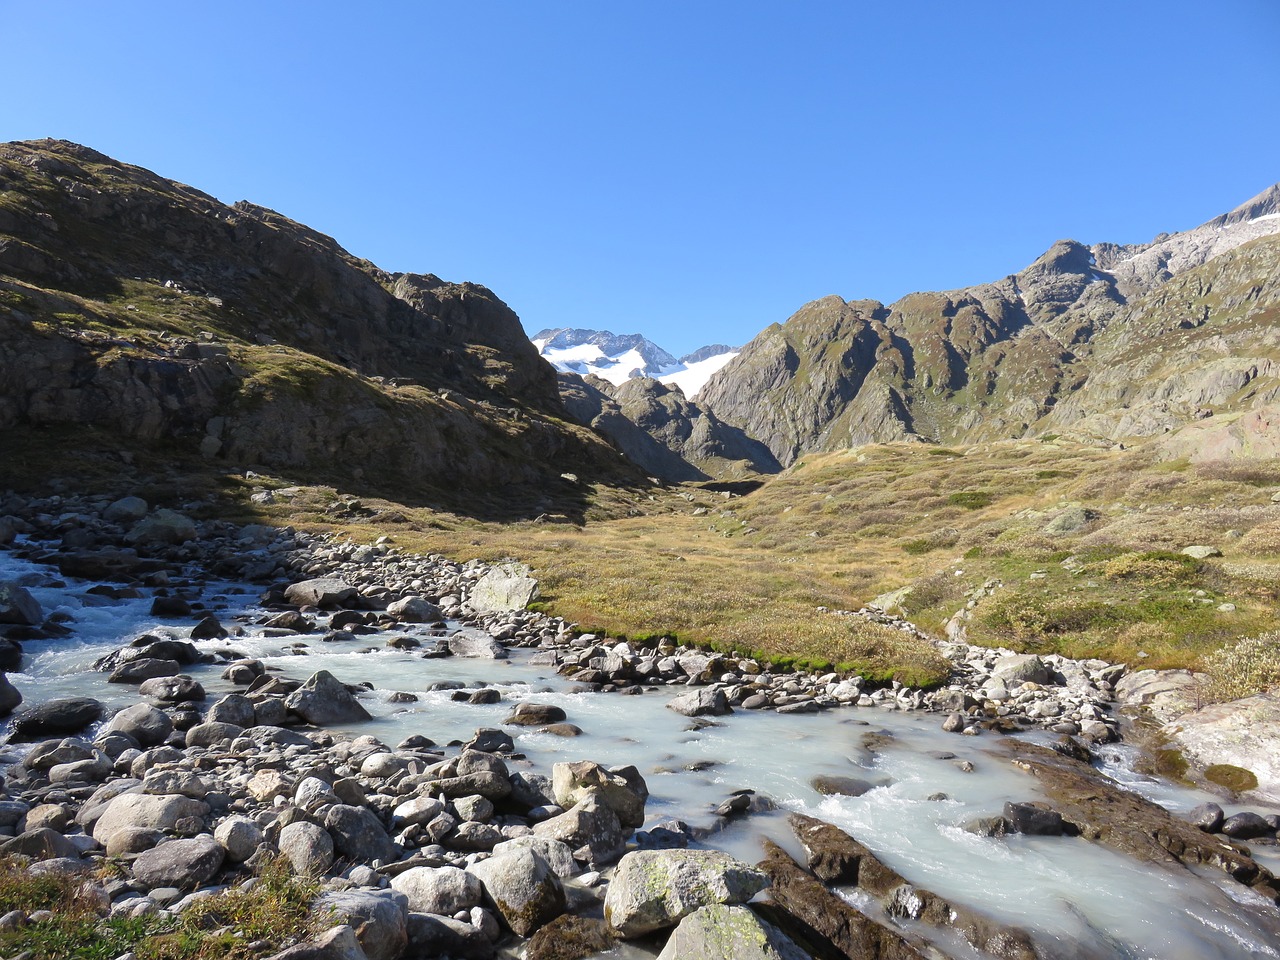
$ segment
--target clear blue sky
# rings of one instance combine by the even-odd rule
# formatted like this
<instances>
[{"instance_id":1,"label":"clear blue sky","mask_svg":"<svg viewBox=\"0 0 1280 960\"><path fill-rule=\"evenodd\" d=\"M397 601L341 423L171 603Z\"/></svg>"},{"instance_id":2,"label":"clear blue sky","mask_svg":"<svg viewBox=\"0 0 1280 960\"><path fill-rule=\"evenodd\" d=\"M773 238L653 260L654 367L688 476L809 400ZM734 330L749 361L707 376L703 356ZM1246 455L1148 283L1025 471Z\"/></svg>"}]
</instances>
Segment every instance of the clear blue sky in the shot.
<instances>
[{"instance_id":1,"label":"clear blue sky","mask_svg":"<svg viewBox=\"0 0 1280 960\"><path fill-rule=\"evenodd\" d=\"M1280 178L1280 4L1274 0L1126 0L1120 3L922 2L870 3L736 0L521 2L85 2L0 0L0 139L67 138L198 187L227 202L249 198L332 235L346 248L387 268L483 282L517 310L530 334L543 326L592 326L645 334L677 354L715 341L740 343L819 295L894 299L911 290L948 288L1000 277L1029 263L1056 239L1146 241L1159 231L1188 228L1236 205Z\"/></svg>"}]
</instances>

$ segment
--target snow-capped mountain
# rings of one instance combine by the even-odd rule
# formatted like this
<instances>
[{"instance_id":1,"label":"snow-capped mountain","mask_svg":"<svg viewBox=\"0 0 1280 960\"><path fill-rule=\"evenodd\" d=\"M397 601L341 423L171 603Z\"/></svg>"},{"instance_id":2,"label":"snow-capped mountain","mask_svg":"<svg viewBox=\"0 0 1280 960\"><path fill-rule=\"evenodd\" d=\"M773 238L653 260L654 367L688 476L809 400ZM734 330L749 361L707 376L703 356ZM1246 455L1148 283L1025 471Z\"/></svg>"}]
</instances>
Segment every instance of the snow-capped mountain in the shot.
<instances>
[{"instance_id":1,"label":"snow-capped mountain","mask_svg":"<svg viewBox=\"0 0 1280 960\"><path fill-rule=\"evenodd\" d=\"M738 349L720 344L706 346L679 359L639 334L619 335L604 331L568 328L542 330L531 338L541 355L561 371L597 376L617 385L636 377L650 377L679 387L686 397L692 398L715 372L737 355Z\"/></svg>"}]
</instances>

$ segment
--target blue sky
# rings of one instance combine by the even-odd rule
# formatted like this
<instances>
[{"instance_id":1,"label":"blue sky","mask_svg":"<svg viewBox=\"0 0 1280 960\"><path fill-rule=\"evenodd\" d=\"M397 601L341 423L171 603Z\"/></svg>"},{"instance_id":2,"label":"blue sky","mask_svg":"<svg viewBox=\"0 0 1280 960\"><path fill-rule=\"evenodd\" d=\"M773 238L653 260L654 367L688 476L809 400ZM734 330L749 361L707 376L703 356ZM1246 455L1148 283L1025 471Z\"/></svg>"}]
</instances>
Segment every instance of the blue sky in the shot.
<instances>
[{"instance_id":1,"label":"blue sky","mask_svg":"<svg viewBox=\"0 0 1280 960\"><path fill-rule=\"evenodd\" d=\"M1280 5L1273 0L1051 4L1036 2L712 2L337 2L101 3L0 0L1 59L0 140L64 137L191 184L227 202L251 199L332 235L348 250L388 268L485 283L520 313L530 334L545 326L590 326L644 334L678 354L712 341L738 343L826 293L881 299L995 279L1024 266L1058 238L1136 242L1205 221L1279 180Z\"/></svg>"}]
</instances>

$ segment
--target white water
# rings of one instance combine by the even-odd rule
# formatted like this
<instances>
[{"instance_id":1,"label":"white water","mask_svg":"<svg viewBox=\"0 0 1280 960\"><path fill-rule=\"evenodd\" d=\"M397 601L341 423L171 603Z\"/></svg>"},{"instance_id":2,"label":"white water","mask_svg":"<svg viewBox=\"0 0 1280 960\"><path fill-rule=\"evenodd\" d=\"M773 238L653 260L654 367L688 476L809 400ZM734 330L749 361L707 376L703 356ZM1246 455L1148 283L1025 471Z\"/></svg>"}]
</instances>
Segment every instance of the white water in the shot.
<instances>
[{"instance_id":1,"label":"white water","mask_svg":"<svg viewBox=\"0 0 1280 960\"><path fill-rule=\"evenodd\" d=\"M750 787L777 800L783 811L739 821L709 842L746 860L759 859L761 833L796 851L782 813L795 809L832 822L851 833L912 882L953 900L1036 932L1050 955L1069 955L1074 944L1084 944L1094 955L1143 958L1280 958L1280 911L1220 874L1203 870L1203 878L1140 864L1096 844L1070 838L980 838L962 829L965 822L1000 813L1003 802L1039 799L1036 781L998 756L995 737L960 737L941 733L938 716L856 708L793 716L741 711L703 729L663 706L673 691L663 689L638 696L568 693L571 684L548 669L528 666L531 651L513 650L511 662L424 658L384 647L385 634L323 645L318 636L264 637L252 624L257 590L223 584L206 589L203 599L229 629L240 621L250 635L196 644L204 650L231 649L263 660L271 670L300 679L323 667L347 683L372 682L375 690L361 699L376 719L347 731L375 735L391 745L414 733L442 743L469 738L478 726L500 726L515 701L529 699L561 705L585 734L569 739L508 726L530 768L546 774L556 760L592 759L608 764L635 763L650 785L649 822L675 816L696 826L712 824L711 809L735 789ZM64 640L26 642L25 673L9 675L29 703L66 695L93 695L115 709L138 701L135 687L108 684L88 667L96 658L145 632L181 634L185 631L149 617L150 600L110 601L84 593L87 584L63 583L45 569L0 550L0 579L25 581L44 609L68 615L74 635ZM1127 748L1116 747L1106 768L1128 787L1179 813L1208 798L1204 795L1133 773ZM454 703L450 691L429 691L430 684L448 679L499 687L504 702L494 705ZM861 797L823 797L809 785L816 774L851 775L878 785ZM214 698L234 688L218 677L221 667L195 667L190 670ZM863 735L883 730L892 738L873 753L862 748ZM950 751L977 768L964 774L954 761L929 754ZM418 703L391 704L393 691L415 693ZM285 652L296 643L309 644L306 657Z\"/></svg>"}]
</instances>

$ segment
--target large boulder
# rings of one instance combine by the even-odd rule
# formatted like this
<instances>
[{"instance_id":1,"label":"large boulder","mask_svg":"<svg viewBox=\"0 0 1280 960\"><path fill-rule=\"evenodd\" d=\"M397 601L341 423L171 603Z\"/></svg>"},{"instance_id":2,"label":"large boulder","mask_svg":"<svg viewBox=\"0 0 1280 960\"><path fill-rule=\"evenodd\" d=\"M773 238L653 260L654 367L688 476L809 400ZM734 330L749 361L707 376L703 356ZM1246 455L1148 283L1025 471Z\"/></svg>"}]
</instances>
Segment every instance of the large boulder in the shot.
<instances>
[{"instance_id":1,"label":"large boulder","mask_svg":"<svg viewBox=\"0 0 1280 960\"><path fill-rule=\"evenodd\" d=\"M173 729L173 723L168 714L146 703L140 703L122 710L113 716L104 729L102 734L122 733L132 737L143 748L159 745L165 741Z\"/></svg>"},{"instance_id":2,"label":"large boulder","mask_svg":"<svg viewBox=\"0 0 1280 960\"><path fill-rule=\"evenodd\" d=\"M399 960L408 947L408 933L407 929L408 901L404 895L393 891L352 890L323 893L312 905L312 915L331 918L331 922L347 924L355 930L360 946L369 960Z\"/></svg>"},{"instance_id":3,"label":"large boulder","mask_svg":"<svg viewBox=\"0 0 1280 960\"><path fill-rule=\"evenodd\" d=\"M494 566L472 586L468 602L472 609L479 613L516 611L524 609L540 595L538 581L530 576L531 570L527 565L518 563L503 563Z\"/></svg>"},{"instance_id":4,"label":"large boulder","mask_svg":"<svg viewBox=\"0 0 1280 960\"><path fill-rule=\"evenodd\" d=\"M597 791L600 799L617 814L621 826L634 828L643 825L648 791L644 780L634 768L627 768L631 779L616 772L607 770L593 760L568 763L556 763L553 767L552 785L556 803L566 808L572 807L593 790Z\"/></svg>"},{"instance_id":5,"label":"large boulder","mask_svg":"<svg viewBox=\"0 0 1280 960\"><path fill-rule=\"evenodd\" d=\"M369 960L358 939L355 931L349 924L342 924L331 928L303 942L268 957L264 960Z\"/></svg>"},{"instance_id":6,"label":"large boulder","mask_svg":"<svg viewBox=\"0 0 1280 960\"><path fill-rule=\"evenodd\" d=\"M235 862L243 862L252 857L264 840L263 831L256 822L248 817L240 815L233 815L219 823L213 834L214 838L223 848L228 858Z\"/></svg>"},{"instance_id":7,"label":"large boulder","mask_svg":"<svg viewBox=\"0 0 1280 960\"><path fill-rule=\"evenodd\" d=\"M1001 657L996 663L993 670L993 676L1007 687L1011 688L1025 682L1045 684L1050 682L1052 675L1050 668L1040 657L1033 655L1021 655L1015 654Z\"/></svg>"},{"instance_id":8,"label":"large boulder","mask_svg":"<svg viewBox=\"0 0 1280 960\"><path fill-rule=\"evenodd\" d=\"M703 687L686 692L675 697L667 703L667 707L683 715L693 717L707 715L724 715L732 712L724 691L716 687Z\"/></svg>"},{"instance_id":9,"label":"large boulder","mask_svg":"<svg viewBox=\"0 0 1280 960\"><path fill-rule=\"evenodd\" d=\"M622 854L624 846L624 833L617 815L595 790L590 790L572 809L534 825L534 835L564 842L572 851L575 859L594 866L610 863Z\"/></svg>"},{"instance_id":10,"label":"large boulder","mask_svg":"<svg viewBox=\"0 0 1280 960\"><path fill-rule=\"evenodd\" d=\"M470 627L463 627L448 637L444 642L451 654L458 657L478 659L508 659L508 651L485 631Z\"/></svg>"},{"instance_id":11,"label":"large boulder","mask_svg":"<svg viewBox=\"0 0 1280 960\"><path fill-rule=\"evenodd\" d=\"M95 699L86 697L55 698L28 708L17 714L12 722L15 735L26 737L78 733L102 717L103 704Z\"/></svg>"},{"instance_id":12,"label":"large boulder","mask_svg":"<svg viewBox=\"0 0 1280 960\"><path fill-rule=\"evenodd\" d=\"M323 876L334 862L334 845L332 837L323 827L309 821L297 821L282 828L277 840L277 848L290 864L295 874L303 876Z\"/></svg>"},{"instance_id":13,"label":"large boulder","mask_svg":"<svg viewBox=\"0 0 1280 960\"><path fill-rule=\"evenodd\" d=\"M41 605L25 588L15 583L3 582L0 586L0 623L37 626L43 622L44 617Z\"/></svg>"},{"instance_id":14,"label":"large boulder","mask_svg":"<svg viewBox=\"0 0 1280 960\"><path fill-rule=\"evenodd\" d=\"M138 855L132 866L134 878L152 888L172 886L181 889L190 889L204 884L216 875L225 858L225 850L212 836L203 835L189 839L170 840Z\"/></svg>"},{"instance_id":15,"label":"large boulder","mask_svg":"<svg viewBox=\"0 0 1280 960\"><path fill-rule=\"evenodd\" d=\"M125 541L130 544L180 544L193 540L198 536L194 522L189 518L172 510L161 509L137 523L124 537Z\"/></svg>"},{"instance_id":16,"label":"large boulder","mask_svg":"<svg viewBox=\"0 0 1280 960\"><path fill-rule=\"evenodd\" d=\"M357 596L356 588L343 580L335 578L316 578L292 584L285 589L285 597L288 602L302 606L315 606L325 608L332 608L347 604Z\"/></svg>"},{"instance_id":17,"label":"large boulder","mask_svg":"<svg viewBox=\"0 0 1280 960\"><path fill-rule=\"evenodd\" d=\"M443 613L437 605L419 596L408 596L389 604L387 608L387 614L399 622L408 623L430 623L439 621L443 619Z\"/></svg>"},{"instance_id":18,"label":"large boulder","mask_svg":"<svg viewBox=\"0 0 1280 960\"><path fill-rule=\"evenodd\" d=\"M0 853L7 856L18 855L30 857L36 860L46 860L58 858L79 858L80 850L74 843L61 833L48 827L37 827L5 841L0 846Z\"/></svg>"},{"instance_id":19,"label":"large boulder","mask_svg":"<svg viewBox=\"0 0 1280 960\"><path fill-rule=\"evenodd\" d=\"M369 808L345 804L334 804L328 809L324 825L332 837L337 855L354 861L358 860L362 862L377 861L389 862L396 859L399 852L376 815Z\"/></svg>"},{"instance_id":20,"label":"large boulder","mask_svg":"<svg viewBox=\"0 0 1280 960\"><path fill-rule=\"evenodd\" d=\"M517 703L513 710L503 722L507 724L526 726L540 726L560 722L566 719L566 712L559 706L528 701Z\"/></svg>"},{"instance_id":21,"label":"large boulder","mask_svg":"<svg viewBox=\"0 0 1280 960\"><path fill-rule=\"evenodd\" d=\"M290 694L285 701L286 706L305 721L320 726L331 724L356 722L368 720L372 717L342 683L326 670L321 670L309 677L302 687Z\"/></svg>"},{"instance_id":22,"label":"large boulder","mask_svg":"<svg viewBox=\"0 0 1280 960\"><path fill-rule=\"evenodd\" d=\"M148 502L137 496L126 496L111 503L104 509L102 515L105 520L115 523L128 524L136 523L145 517L149 508Z\"/></svg>"},{"instance_id":23,"label":"large boulder","mask_svg":"<svg viewBox=\"0 0 1280 960\"><path fill-rule=\"evenodd\" d=\"M180 820L189 817L204 817L210 809L206 803L181 795L153 795L138 793L125 793L110 800L92 828L92 837L106 847L115 831L127 828L141 828L164 831L173 830Z\"/></svg>"},{"instance_id":24,"label":"large boulder","mask_svg":"<svg viewBox=\"0 0 1280 960\"><path fill-rule=\"evenodd\" d=\"M555 871L547 861L531 848L517 846L471 866L469 871L481 881L486 895L511 929L521 936L530 936L535 930L564 912L566 904L563 887Z\"/></svg>"},{"instance_id":25,"label":"large boulder","mask_svg":"<svg viewBox=\"0 0 1280 960\"><path fill-rule=\"evenodd\" d=\"M562 842L545 837L534 835L524 835L497 844L493 849L494 856L505 854L522 849L531 849L544 859L556 874L563 879L576 875L579 871L569 847Z\"/></svg>"},{"instance_id":26,"label":"large boulder","mask_svg":"<svg viewBox=\"0 0 1280 960\"><path fill-rule=\"evenodd\" d=\"M0 716L6 716L11 713L22 703L23 699L21 692L12 684L4 673L0 672Z\"/></svg>"},{"instance_id":27,"label":"large boulder","mask_svg":"<svg viewBox=\"0 0 1280 960\"><path fill-rule=\"evenodd\" d=\"M735 904L747 902L770 884L764 873L722 852L713 850L655 850L629 852L619 863L605 899L605 919L618 935L627 938L637 937L673 925L699 908L713 904Z\"/></svg>"},{"instance_id":28,"label":"large boulder","mask_svg":"<svg viewBox=\"0 0 1280 960\"><path fill-rule=\"evenodd\" d=\"M757 917L753 911L745 906L714 904L699 909L683 918L673 932L659 955L657 960L810 960L809 955L781 931Z\"/></svg>"},{"instance_id":29,"label":"large boulder","mask_svg":"<svg viewBox=\"0 0 1280 960\"><path fill-rule=\"evenodd\" d=\"M483 896L483 888L480 879L472 874L453 866L433 867L412 867L395 876L391 882L392 889L406 896L410 911L450 916L479 905Z\"/></svg>"}]
</instances>

